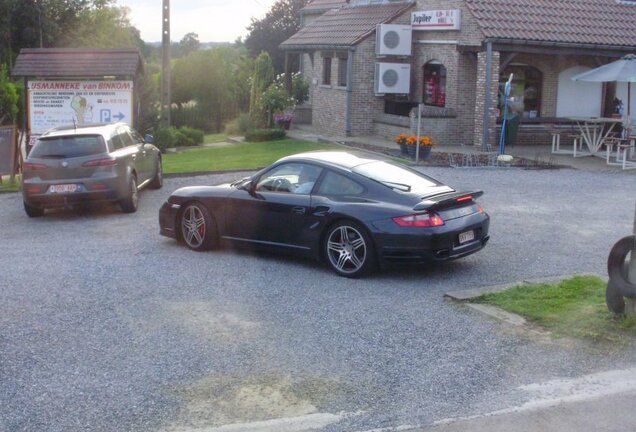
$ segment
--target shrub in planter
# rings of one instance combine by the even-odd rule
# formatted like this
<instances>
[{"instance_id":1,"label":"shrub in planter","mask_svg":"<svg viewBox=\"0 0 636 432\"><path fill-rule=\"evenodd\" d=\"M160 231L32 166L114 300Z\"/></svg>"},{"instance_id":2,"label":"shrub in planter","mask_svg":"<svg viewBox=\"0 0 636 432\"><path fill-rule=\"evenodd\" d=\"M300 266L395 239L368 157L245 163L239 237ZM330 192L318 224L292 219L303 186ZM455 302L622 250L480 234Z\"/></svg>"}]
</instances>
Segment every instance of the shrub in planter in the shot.
<instances>
[{"instance_id":1,"label":"shrub in planter","mask_svg":"<svg viewBox=\"0 0 636 432\"><path fill-rule=\"evenodd\" d=\"M286 134L283 129L256 129L245 134L245 140L249 142L262 142L266 141L279 140L285 138Z\"/></svg>"},{"instance_id":2,"label":"shrub in planter","mask_svg":"<svg viewBox=\"0 0 636 432\"><path fill-rule=\"evenodd\" d=\"M186 126L182 126L184 127L179 128L179 132L184 135L192 141L192 145L198 145L203 143L204 139L204 132L201 130Z\"/></svg>"}]
</instances>

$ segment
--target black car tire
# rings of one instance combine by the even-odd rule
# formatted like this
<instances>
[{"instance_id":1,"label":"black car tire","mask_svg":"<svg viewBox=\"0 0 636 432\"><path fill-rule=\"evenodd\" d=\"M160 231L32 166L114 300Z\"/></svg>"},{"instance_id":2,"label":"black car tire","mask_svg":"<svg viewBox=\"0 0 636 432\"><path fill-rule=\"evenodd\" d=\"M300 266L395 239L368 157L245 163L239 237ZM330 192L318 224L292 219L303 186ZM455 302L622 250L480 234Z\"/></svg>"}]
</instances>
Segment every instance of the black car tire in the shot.
<instances>
[{"instance_id":1,"label":"black car tire","mask_svg":"<svg viewBox=\"0 0 636 432\"><path fill-rule=\"evenodd\" d=\"M138 207L138 191L136 177L133 175L131 175L129 181L128 187L127 196L120 201L120 207L124 213L133 213L137 211Z\"/></svg>"},{"instance_id":2,"label":"black car tire","mask_svg":"<svg viewBox=\"0 0 636 432\"><path fill-rule=\"evenodd\" d=\"M44 216L44 208L32 206L24 202L24 208L27 215L32 218Z\"/></svg>"},{"instance_id":3,"label":"black car tire","mask_svg":"<svg viewBox=\"0 0 636 432\"><path fill-rule=\"evenodd\" d=\"M609 311L618 314L624 314L625 310L625 301L623 296L621 293L610 280L607 285L606 292L606 303Z\"/></svg>"},{"instance_id":4,"label":"black car tire","mask_svg":"<svg viewBox=\"0 0 636 432\"><path fill-rule=\"evenodd\" d=\"M341 221L329 227L323 243L323 251L325 259L330 268L336 273L341 276L352 278L356 278L370 273L375 267L375 252L373 243L365 228L356 222L355 221Z\"/></svg>"},{"instance_id":5,"label":"black car tire","mask_svg":"<svg viewBox=\"0 0 636 432\"><path fill-rule=\"evenodd\" d=\"M626 256L631 252L636 254L636 236L631 236L627 236L619 240L611 249L608 259L608 274L611 282L620 293L625 297L632 298L636 298L636 284L629 281L628 276L628 272L625 267Z\"/></svg>"},{"instance_id":6,"label":"black car tire","mask_svg":"<svg viewBox=\"0 0 636 432\"><path fill-rule=\"evenodd\" d=\"M160 189L163 185L163 176L162 163L161 158L157 160L156 168L156 172L154 177L150 183L149 182L149 187L152 189Z\"/></svg>"},{"instance_id":7,"label":"black car tire","mask_svg":"<svg viewBox=\"0 0 636 432\"><path fill-rule=\"evenodd\" d=\"M187 247L195 251L203 251L212 249L216 247L218 243L218 235L215 221L206 208L200 203L193 202L186 205L181 212L178 220L179 230L179 239L185 243Z\"/></svg>"}]
</instances>

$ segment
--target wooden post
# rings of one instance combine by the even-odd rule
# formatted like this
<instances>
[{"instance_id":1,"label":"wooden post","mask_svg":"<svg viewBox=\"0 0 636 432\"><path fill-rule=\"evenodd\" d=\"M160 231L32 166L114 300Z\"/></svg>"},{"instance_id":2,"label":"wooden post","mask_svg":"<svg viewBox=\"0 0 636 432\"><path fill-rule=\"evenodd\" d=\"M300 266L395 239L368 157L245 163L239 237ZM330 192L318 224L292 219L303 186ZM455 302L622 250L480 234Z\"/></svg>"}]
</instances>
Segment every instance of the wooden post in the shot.
<instances>
[{"instance_id":1,"label":"wooden post","mask_svg":"<svg viewBox=\"0 0 636 432\"><path fill-rule=\"evenodd\" d=\"M636 283L636 250L632 249L629 262L628 269L628 280L632 283ZM625 313L628 315L636 315L636 299L625 298ZM633 229L633 233L636 237L636 208L635 210L634 225Z\"/></svg>"}]
</instances>

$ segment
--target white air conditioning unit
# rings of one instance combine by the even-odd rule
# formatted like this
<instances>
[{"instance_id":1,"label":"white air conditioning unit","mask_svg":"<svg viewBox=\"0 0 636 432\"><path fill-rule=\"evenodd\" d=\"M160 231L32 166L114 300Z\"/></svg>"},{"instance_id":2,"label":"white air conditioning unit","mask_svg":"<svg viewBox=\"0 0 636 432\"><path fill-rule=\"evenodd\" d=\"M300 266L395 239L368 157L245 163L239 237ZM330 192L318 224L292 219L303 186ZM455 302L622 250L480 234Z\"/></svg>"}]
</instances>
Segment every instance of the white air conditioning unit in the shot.
<instances>
[{"instance_id":1,"label":"white air conditioning unit","mask_svg":"<svg viewBox=\"0 0 636 432\"><path fill-rule=\"evenodd\" d=\"M410 90L411 66L410 64L400 63L376 63L375 72L375 94L409 94Z\"/></svg>"},{"instance_id":2,"label":"white air conditioning unit","mask_svg":"<svg viewBox=\"0 0 636 432\"><path fill-rule=\"evenodd\" d=\"M411 25L380 24L376 26L376 55L380 56L384 55L407 56L411 56L412 42L412 29Z\"/></svg>"}]
</instances>

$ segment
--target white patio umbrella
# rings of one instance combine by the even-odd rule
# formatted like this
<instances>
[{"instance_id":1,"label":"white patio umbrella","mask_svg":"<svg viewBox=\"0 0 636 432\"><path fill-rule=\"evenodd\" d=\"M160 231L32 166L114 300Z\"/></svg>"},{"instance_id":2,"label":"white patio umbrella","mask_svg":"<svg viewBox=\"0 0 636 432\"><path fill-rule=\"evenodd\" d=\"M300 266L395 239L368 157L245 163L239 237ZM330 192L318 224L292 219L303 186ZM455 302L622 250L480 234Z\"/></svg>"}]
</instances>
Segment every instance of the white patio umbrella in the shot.
<instances>
[{"instance_id":1,"label":"white patio umbrella","mask_svg":"<svg viewBox=\"0 0 636 432\"><path fill-rule=\"evenodd\" d=\"M628 87L627 106L627 123L629 124L631 112L631 83L636 83L636 54L628 54L618 60L589 71L577 75L571 78L577 81L608 82L627 82Z\"/></svg>"}]
</instances>

